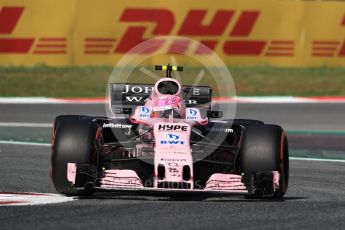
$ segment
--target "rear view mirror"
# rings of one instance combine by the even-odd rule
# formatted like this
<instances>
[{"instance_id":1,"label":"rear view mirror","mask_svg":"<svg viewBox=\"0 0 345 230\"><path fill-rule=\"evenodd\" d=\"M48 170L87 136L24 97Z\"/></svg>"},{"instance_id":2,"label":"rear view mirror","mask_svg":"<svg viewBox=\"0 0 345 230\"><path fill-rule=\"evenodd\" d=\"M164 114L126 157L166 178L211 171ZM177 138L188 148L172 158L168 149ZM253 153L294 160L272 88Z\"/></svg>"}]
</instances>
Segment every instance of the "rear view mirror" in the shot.
<instances>
[{"instance_id":1,"label":"rear view mirror","mask_svg":"<svg viewBox=\"0 0 345 230\"><path fill-rule=\"evenodd\" d=\"M207 117L210 118L222 118L223 116L223 112L221 111L207 111Z\"/></svg>"},{"instance_id":2,"label":"rear view mirror","mask_svg":"<svg viewBox=\"0 0 345 230\"><path fill-rule=\"evenodd\" d=\"M116 114L131 114L132 112L132 108L116 108L115 111Z\"/></svg>"}]
</instances>

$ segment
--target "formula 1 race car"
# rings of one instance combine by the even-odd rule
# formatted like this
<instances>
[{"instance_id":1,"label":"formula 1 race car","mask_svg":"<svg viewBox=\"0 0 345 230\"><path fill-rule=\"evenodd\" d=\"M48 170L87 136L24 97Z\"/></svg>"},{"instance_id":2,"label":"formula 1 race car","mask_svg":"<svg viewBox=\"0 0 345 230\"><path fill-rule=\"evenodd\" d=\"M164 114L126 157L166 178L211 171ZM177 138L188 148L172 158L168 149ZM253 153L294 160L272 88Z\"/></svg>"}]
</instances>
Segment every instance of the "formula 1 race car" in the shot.
<instances>
[{"instance_id":1,"label":"formula 1 race car","mask_svg":"<svg viewBox=\"0 0 345 230\"><path fill-rule=\"evenodd\" d=\"M222 111L212 111L212 88L207 86L182 86L179 81L171 77L172 71L183 71L182 67L166 65L168 66L155 66L155 69L163 71L165 76L152 85L144 84L110 84L110 109L113 117L94 117L79 115L61 115L55 118L52 134L51 177L57 192L71 196L81 196L101 192L170 195L180 194L205 195L242 195L253 198L281 198L287 192L289 175L289 162L288 143L284 130L278 125L266 124L256 120L234 119L222 119Z\"/></svg>"}]
</instances>

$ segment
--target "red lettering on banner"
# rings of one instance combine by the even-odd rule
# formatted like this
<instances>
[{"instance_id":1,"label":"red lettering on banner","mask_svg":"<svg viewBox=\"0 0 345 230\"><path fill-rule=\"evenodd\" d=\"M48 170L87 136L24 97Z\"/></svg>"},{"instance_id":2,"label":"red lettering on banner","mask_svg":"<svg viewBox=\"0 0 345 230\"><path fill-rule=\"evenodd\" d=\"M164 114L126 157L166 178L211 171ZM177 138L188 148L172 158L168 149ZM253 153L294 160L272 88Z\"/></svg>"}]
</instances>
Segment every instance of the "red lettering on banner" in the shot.
<instances>
[{"instance_id":1,"label":"red lettering on banner","mask_svg":"<svg viewBox=\"0 0 345 230\"><path fill-rule=\"evenodd\" d=\"M109 54L111 51L116 40L115 38L101 37L87 37L86 39L85 37L84 49L84 53L87 54L98 54L96 55L103 54Z\"/></svg>"},{"instance_id":2,"label":"red lettering on banner","mask_svg":"<svg viewBox=\"0 0 345 230\"><path fill-rule=\"evenodd\" d=\"M329 57L331 56L335 56L338 49L340 45L340 43L339 41L329 40L314 40L316 41L312 41L312 56L325 56Z\"/></svg>"},{"instance_id":3,"label":"red lettering on banner","mask_svg":"<svg viewBox=\"0 0 345 230\"><path fill-rule=\"evenodd\" d=\"M0 34L11 34L13 31L23 11L24 7L3 7L0 12Z\"/></svg>"},{"instance_id":4,"label":"red lettering on banner","mask_svg":"<svg viewBox=\"0 0 345 230\"><path fill-rule=\"evenodd\" d=\"M292 40L272 40L268 45L267 49L266 50L265 56L293 56L295 47L294 46L294 41Z\"/></svg>"},{"instance_id":5,"label":"red lettering on banner","mask_svg":"<svg viewBox=\"0 0 345 230\"><path fill-rule=\"evenodd\" d=\"M28 53L34 41L34 39L0 39L0 53Z\"/></svg>"},{"instance_id":6,"label":"red lettering on banner","mask_svg":"<svg viewBox=\"0 0 345 230\"><path fill-rule=\"evenodd\" d=\"M169 54L182 54L186 52L190 44L190 41L188 40L176 40L175 42L174 40L170 47L168 51Z\"/></svg>"},{"instance_id":7,"label":"red lettering on banner","mask_svg":"<svg viewBox=\"0 0 345 230\"><path fill-rule=\"evenodd\" d=\"M260 55L262 52L265 46L266 42L264 41L226 41L224 45L223 50L225 54L234 55Z\"/></svg>"},{"instance_id":8,"label":"red lettering on banner","mask_svg":"<svg viewBox=\"0 0 345 230\"><path fill-rule=\"evenodd\" d=\"M130 27L120 41L120 42L115 51L117 53L123 53L130 52L130 48L131 49L142 42L144 42L143 35L146 29L146 27ZM134 51L134 52L141 53L151 53L159 49L163 45L165 41L156 39L154 40L149 40L146 46Z\"/></svg>"},{"instance_id":9,"label":"red lettering on banner","mask_svg":"<svg viewBox=\"0 0 345 230\"><path fill-rule=\"evenodd\" d=\"M36 44L32 52L33 54L44 55L48 55L65 54L67 53L67 49L66 38L62 37L41 37L37 43Z\"/></svg>"},{"instance_id":10,"label":"red lettering on banner","mask_svg":"<svg viewBox=\"0 0 345 230\"><path fill-rule=\"evenodd\" d=\"M221 10L217 11L210 24L206 25L202 25L202 21L207 13L207 10L191 10L186 17L178 33L180 35L192 35L196 36L217 35L222 35L232 17L235 12L231 11Z\"/></svg>"},{"instance_id":11,"label":"red lettering on banner","mask_svg":"<svg viewBox=\"0 0 345 230\"><path fill-rule=\"evenodd\" d=\"M124 10L120 18L120 22L134 23L154 23L155 26L151 34L147 34L148 26L136 24L127 28L123 35L119 40L118 44L114 51L116 53L127 53L134 47L152 37L160 35L170 35L172 30L175 25L174 15L172 11L167 9L151 9L129 8ZM216 36L216 38L210 38L200 39L201 44L194 48L193 53L199 55L206 55L214 51L221 40L221 38L234 15L234 10L220 10L216 11L208 23L204 22L208 12L208 8L199 10L190 10L185 17L180 28L177 28L177 34L184 36ZM241 37L246 40L228 40L223 43L223 52L227 55L262 55L268 41L258 40L248 41L247 39L254 27L260 15L260 11L256 10L245 10L240 12L237 20L229 35L231 37ZM278 41L273 41L265 55L271 56L294 56L294 43L291 41ZM191 45L188 40L176 40L171 43L167 49L167 53L172 54L182 54L187 52ZM145 54L154 52L163 47L166 41L163 39L152 39L150 44L132 52ZM107 53L107 51L111 46L104 46L96 47L87 45L86 49L97 49L97 52Z\"/></svg>"},{"instance_id":12,"label":"red lettering on banner","mask_svg":"<svg viewBox=\"0 0 345 230\"><path fill-rule=\"evenodd\" d=\"M224 43L223 50L225 54L232 55L260 55L265 47L267 41L242 41L237 40L233 41L227 41ZM230 34L230 36L235 37L248 37L250 34L257 20L260 13L259 11L243 11L240 15L237 21Z\"/></svg>"},{"instance_id":13,"label":"red lettering on banner","mask_svg":"<svg viewBox=\"0 0 345 230\"><path fill-rule=\"evenodd\" d=\"M344 42L341 49L339 53L339 56L345 56L345 40ZM345 14L344 14L341 24L343 26L345 26Z\"/></svg>"},{"instance_id":14,"label":"red lettering on banner","mask_svg":"<svg viewBox=\"0 0 345 230\"><path fill-rule=\"evenodd\" d=\"M212 52L215 48L218 42L215 40L202 40L196 49L195 54L204 55L209 54L213 53Z\"/></svg>"},{"instance_id":15,"label":"red lettering on banner","mask_svg":"<svg viewBox=\"0 0 345 230\"><path fill-rule=\"evenodd\" d=\"M0 12L0 34L12 34L21 16L24 9L24 7L3 7ZM1 38L0 41L0 53L28 53L34 41L34 38Z\"/></svg>"},{"instance_id":16,"label":"red lettering on banner","mask_svg":"<svg viewBox=\"0 0 345 230\"><path fill-rule=\"evenodd\" d=\"M241 14L235 25L230 34L232 36L245 36L245 37L249 36L249 35L253 28L255 23L256 22L260 12L258 11L245 11L241 13Z\"/></svg>"},{"instance_id":17,"label":"red lettering on banner","mask_svg":"<svg viewBox=\"0 0 345 230\"><path fill-rule=\"evenodd\" d=\"M202 22L205 19L208 9L203 10L190 10L186 16L178 32L178 35L197 36L221 36L226 29L234 14L233 10L217 10L210 22L206 24ZM160 35L169 35L174 27L174 15L170 10L164 9L147 9L131 8L125 10L121 16L120 21L127 22L156 23L151 36ZM260 55L266 45L266 41L230 41L225 42L223 48L225 54L232 55ZM135 46L149 38L143 38L147 30L147 26L141 25L129 26L113 52L118 53L124 53L128 52ZM243 11L240 15L235 25L230 34L232 36L248 37L252 30L259 16L260 11ZM194 51L195 54L203 55L210 54L216 47L219 41L219 39L201 40L201 45L197 46ZM190 42L181 40L176 40L171 43L167 53L186 53L190 45ZM156 39L149 42L152 42L140 50L133 51L139 53L152 53L162 47L165 41Z\"/></svg>"},{"instance_id":18,"label":"red lettering on banner","mask_svg":"<svg viewBox=\"0 0 345 230\"><path fill-rule=\"evenodd\" d=\"M339 53L339 56L345 56L345 41Z\"/></svg>"},{"instance_id":19,"label":"red lettering on banner","mask_svg":"<svg viewBox=\"0 0 345 230\"><path fill-rule=\"evenodd\" d=\"M174 16L171 11L164 9L132 9L125 9L125 10L120 19L121 22L152 22L156 24L152 34L155 35L169 35L174 25ZM130 49L144 41L145 41L144 34L147 28L146 26L130 26L124 34L114 52L121 53L127 53ZM165 42L161 40L153 40L149 48L141 50L140 52L145 53L149 53L153 52L161 47Z\"/></svg>"}]
</instances>

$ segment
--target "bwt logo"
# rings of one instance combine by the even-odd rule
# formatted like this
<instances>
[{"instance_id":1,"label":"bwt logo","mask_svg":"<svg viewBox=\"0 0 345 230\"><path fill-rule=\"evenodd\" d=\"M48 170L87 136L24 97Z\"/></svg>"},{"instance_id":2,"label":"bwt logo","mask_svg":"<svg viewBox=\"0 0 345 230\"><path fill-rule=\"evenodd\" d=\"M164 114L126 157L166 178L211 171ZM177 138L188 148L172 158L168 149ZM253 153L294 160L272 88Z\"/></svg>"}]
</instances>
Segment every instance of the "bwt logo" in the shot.
<instances>
[{"instance_id":1,"label":"bwt logo","mask_svg":"<svg viewBox=\"0 0 345 230\"><path fill-rule=\"evenodd\" d=\"M148 118L150 115L150 109L146 107L142 106L141 106L139 110L139 116L142 118Z\"/></svg>"},{"instance_id":2,"label":"bwt logo","mask_svg":"<svg viewBox=\"0 0 345 230\"><path fill-rule=\"evenodd\" d=\"M163 145L169 144L172 145L182 145L186 143L184 141L174 140L162 140L160 143Z\"/></svg>"},{"instance_id":3,"label":"bwt logo","mask_svg":"<svg viewBox=\"0 0 345 230\"><path fill-rule=\"evenodd\" d=\"M170 134L166 134L166 138L172 140L178 140L180 137L178 135Z\"/></svg>"},{"instance_id":4,"label":"bwt logo","mask_svg":"<svg viewBox=\"0 0 345 230\"><path fill-rule=\"evenodd\" d=\"M187 111L187 119L190 120L195 120L196 119L197 111L198 110L194 109L188 108Z\"/></svg>"},{"instance_id":5,"label":"bwt logo","mask_svg":"<svg viewBox=\"0 0 345 230\"><path fill-rule=\"evenodd\" d=\"M197 111L194 109L188 109L188 115L191 116L196 116L197 115Z\"/></svg>"},{"instance_id":6,"label":"bwt logo","mask_svg":"<svg viewBox=\"0 0 345 230\"><path fill-rule=\"evenodd\" d=\"M177 145L182 145L186 142L178 140L181 138L177 135L173 134L166 134L166 136L167 140L162 140L160 143L164 145L164 144Z\"/></svg>"}]
</instances>

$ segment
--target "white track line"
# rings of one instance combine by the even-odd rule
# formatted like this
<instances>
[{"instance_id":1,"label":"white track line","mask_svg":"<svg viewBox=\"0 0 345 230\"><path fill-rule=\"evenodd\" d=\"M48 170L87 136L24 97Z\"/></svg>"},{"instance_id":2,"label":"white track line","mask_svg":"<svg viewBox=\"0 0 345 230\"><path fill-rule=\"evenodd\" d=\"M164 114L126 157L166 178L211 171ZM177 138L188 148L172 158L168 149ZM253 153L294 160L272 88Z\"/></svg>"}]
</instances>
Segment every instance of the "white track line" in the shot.
<instances>
[{"instance_id":1,"label":"white track line","mask_svg":"<svg viewBox=\"0 0 345 230\"><path fill-rule=\"evenodd\" d=\"M49 143L44 143L32 142L16 141L10 141L0 140L0 144L6 144L19 145L23 145L38 146L42 146L51 147L51 144Z\"/></svg>"},{"instance_id":2,"label":"white track line","mask_svg":"<svg viewBox=\"0 0 345 230\"><path fill-rule=\"evenodd\" d=\"M39 128L44 127L45 129L45 127L49 128L52 127L52 123L33 123L17 122L0 122L0 127L41 127Z\"/></svg>"},{"instance_id":3,"label":"white track line","mask_svg":"<svg viewBox=\"0 0 345 230\"><path fill-rule=\"evenodd\" d=\"M44 193L11 193L1 192L0 195L0 206L17 206L38 205L42 205L56 203L69 202L75 200L75 198L71 197L67 197L63 195L58 194Z\"/></svg>"},{"instance_id":4,"label":"white track line","mask_svg":"<svg viewBox=\"0 0 345 230\"><path fill-rule=\"evenodd\" d=\"M327 162L338 162L345 163L345 160L337 159L331 159L317 158L313 158L297 157L289 157L290 160L308 161L312 161Z\"/></svg>"}]
</instances>

